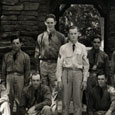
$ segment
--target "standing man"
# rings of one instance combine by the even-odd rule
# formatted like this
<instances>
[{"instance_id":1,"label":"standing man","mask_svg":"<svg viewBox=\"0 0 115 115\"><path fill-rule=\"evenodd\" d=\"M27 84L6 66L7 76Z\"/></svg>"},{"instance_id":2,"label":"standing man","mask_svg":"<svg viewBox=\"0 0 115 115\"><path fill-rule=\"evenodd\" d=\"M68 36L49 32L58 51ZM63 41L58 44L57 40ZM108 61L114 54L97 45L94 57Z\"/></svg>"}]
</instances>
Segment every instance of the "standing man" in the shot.
<instances>
[{"instance_id":1,"label":"standing man","mask_svg":"<svg viewBox=\"0 0 115 115\"><path fill-rule=\"evenodd\" d=\"M47 30L39 35L38 35L36 48L35 49L35 58L39 60L40 60L40 73L42 78L41 78L43 83L49 86L50 86L51 91L53 92L55 85L56 87L55 81L56 83L56 75L55 77L56 69L56 64L58 56L60 46L64 44L65 40L64 35L59 32L55 30L56 20L56 19L55 15L51 14L48 14L45 19L45 22L44 22L46 26Z\"/></svg>"},{"instance_id":2,"label":"standing man","mask_svg":"<svg viewBox=\"0 0 115 115\"><path fill-rule=\"evenodd\" d=\"M78 27L74 26L71 26L69 29L69 31L68 36L70 41L61 47L59 53L57 65L57 72L56 72L59 88L61 88L62 86L63 92L63 115L69 115L69 107L71 99L71 95L72 96L74 108L74 115L82 115L82 92L86 87L87 80L88 74L89 63L88 63L86 47L82 44L78 42L78 38L80 33L79 32Z\"/></svg>"},{"instance_id":3,"label":"standing man","mask_svg":"<svg viewBox=\"0 0 115 115\"><path fill-rule=\"evenodd\" d=\"M113 76L112 75L113 79L113 84L115 87L115 50L112 55L112 74Z\"/></svg>"},{"instance_id":4,"label":"standing man","mask_svg":"<svg viewBox=\"0 0 115 115\"><path fill-rule=\"evenodd\" d=\"M107 85L107 80L104 74L100 74L102 75L98 75L97 78L98 84L92 89L92 93L91 91L89 96L90 97L89 106L89 115L115 115L115 89L112 87Z\"/></svg>"},{"instance_id":5,"label":"standing man","mask_svg":"<svg viewBox=\"0 0 115 115\"><path fill-rule=\"evenodd\" d=\"M6 87L8 91L10 103L11 105L11 112L13 108L14 100L15 100L17 105L19 105L20 101L21 94L23 86L27 84L29 80L30 72L30 59L29 55L24 52L21 50L22 42L21 38L18 37L14 35L15 36L11 36L11 44L12 50L10 52L6 53L3 59L2 70L2 77L6 82Z\"/></svg>"},{"instance_id":6,"label":"standing man","mask_svg":"<svg viewBox=\"0 0 115 115\"><path fill-rule=\"evenodd\" d=\"M31 80L31 85L29 85L23 89L22 95L21 98L20 111L21 113L19 114L24 115L26 115L28 112L28 115L51 115L51 106L50 108L51 102L51 93L49 87L42 84L41 85L40 75L34 72L32 75Z\"/></svg>"},{"instance_id":7,"label":"standing man","mask_svg":"<svg viewBox=\"0 0 115 115\"><path fill-rule=\"evenodd\" d=\"M97 80L97 74L105 74L105 75L108 81L109 66L109 60L108 56L105 52L100 50L101 42L101 38L99 37L95 37L94 39L93 37L92 44L93 46L91 50L88 51L88 57L90 66L89 69L89 75L87 83L87 97L88 101L87 99L88 103L86 104L88 104L90 100L89 96L88 96L90 92L91 92L93 87L96 86Z\"/></svg>"}]
</instances>

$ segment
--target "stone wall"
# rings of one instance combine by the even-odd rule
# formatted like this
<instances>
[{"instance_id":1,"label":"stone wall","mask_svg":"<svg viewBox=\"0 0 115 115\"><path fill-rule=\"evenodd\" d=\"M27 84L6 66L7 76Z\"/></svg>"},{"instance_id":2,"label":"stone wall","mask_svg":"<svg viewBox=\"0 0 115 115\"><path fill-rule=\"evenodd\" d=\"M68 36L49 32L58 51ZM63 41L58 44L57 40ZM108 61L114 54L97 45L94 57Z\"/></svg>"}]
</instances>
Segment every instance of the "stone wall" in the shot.
<instances>
[{"instance_id":1,"label":"stone wall","mask_svg":"<svg viewBox=\"0 0 115 115\"><path fill-rule=\"evenodd\" d=\"M8 36L14 35L19 33L22 38L24 45L23 43L23 48L25 52L26 52L31 56L31 63L35 63L32 60L33 60L35 44L37 36L40 33L44 30L44 26L43 22L44 20L44 16L48 13L49 9L49 0L2 0L2 9L1 24L0 49L0 71L1 69L1 64L4 53L5 53L10 50L10 42ZM33 69L33 66L32 67Z\"/></svg>"},{"instance_id":2,"label":"stone wall","mask_svg":"<svg viewBox=\"0 0 115 115\"><path fill-rule=\"evenodd\" d=\"M110 15L110 20L109 27L108 32L109 30L108 44L110 55L113 51L114 49L115 51L115 5L113 6L111 6Z\"/></svg>"}]
</instances>

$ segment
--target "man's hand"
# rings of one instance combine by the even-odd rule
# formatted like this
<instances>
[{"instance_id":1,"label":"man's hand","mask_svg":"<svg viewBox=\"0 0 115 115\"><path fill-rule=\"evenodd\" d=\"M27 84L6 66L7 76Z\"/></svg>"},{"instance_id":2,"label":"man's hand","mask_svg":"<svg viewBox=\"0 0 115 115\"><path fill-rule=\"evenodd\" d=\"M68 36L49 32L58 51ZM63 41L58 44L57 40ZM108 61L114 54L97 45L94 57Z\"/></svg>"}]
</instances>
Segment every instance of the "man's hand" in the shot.
<instances>
[{"instance_id":1,"label":"man's hand","mask_svg":"<svg viewBox=\"0 0 115 115\"><path fill-rule=\"evenodd\" d=\"M112 111L110 110L108 110L105 115L111 115L112 113Z\"/></svg>"},{"instance_id":2,"label":"man's hand","mask_svg":"<svg viewBox=\"0 0 115 115\"><path fill-rule=\"evenodd\" d=\"M28 114L35 115L33 114L37 113L35 109L35 106L33 106L28 110Z\"/></svg>"},{"instance_id":3,"label":"man's hand","mask_svg":"<svg viewBox=\"0 0 115 115\"><path fill-rule=\"evenodd\" d=\"M87 81L83 81L82 84L81 89L85 90L87 86Z\"/></svg>"},{"instance_id":4,"label":"man's hand","mask_svg":"<svg viewBox=\"0 0 115 115\"><path fill-rule=\"evenodd\" d=\"M57 83L57 87L60 89L62 89L62 81L58 81Z\"/></svg>"}]
</instances>

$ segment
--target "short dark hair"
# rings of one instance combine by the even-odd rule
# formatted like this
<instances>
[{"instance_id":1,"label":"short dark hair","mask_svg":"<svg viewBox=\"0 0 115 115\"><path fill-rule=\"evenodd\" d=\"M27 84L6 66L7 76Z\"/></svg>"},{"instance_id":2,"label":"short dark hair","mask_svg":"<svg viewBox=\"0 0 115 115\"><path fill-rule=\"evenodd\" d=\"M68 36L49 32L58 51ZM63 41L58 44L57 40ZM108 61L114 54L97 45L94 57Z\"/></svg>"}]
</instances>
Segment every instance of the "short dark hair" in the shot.
<instances>
[{"instance_id":1,"label":"short dark hair","mask_svg":"<svg viewBox=\"0 0 115 115\"><path fill-rule=\"evenodd\" d=\"M12 44L13 40L18 39L19 39L20 42L22 42L22 40L19 36L15 35L11 35L13 36L10 36L10 40Z\"/></svg>"},{"instance_id":2,"label":"short dark hair","mask_svg":"<svg viewBox=\"0 0 115 115\"><path fill-rule=\"evenodd\" d=\"M80 33L79 28L78 26L73 26L75 25L71 26L68 28L68 33L70 29L77 29Z\"/></svg>"},{"instance_id":3,"label":"short dark hair","mask_svg":"<svg viewBox=\"0 0 115 115\"><path fill-rule=\"evenodd\" d=\"M101 42L102 40L100 36L94 36L96 37L92 37L92 41L96 40L94 39L99 39Z\"/></svg>"},{"instance_id":4,"label":"short dark hair","mask_svg":"<svg viewBox=\"0 0 115 115\"><path fill-rule=\"evenodd\" d=\"M47 16L46 14L45 21L49 18L53 18L56 22L56 16L53 14L48 14Z\"/></svg>"},{"instance_id":5,"label":"short dark hair","mask_svg":"<svg viewBox=\"0 0 115 115\"><path fill-rule=\"evenodd\" d=\"M39 73L40 72L38 72L34 70L32 70L31 75L31 80L33 75L38 75L39 74L41 80L41 77Z\"/></svg>"}]
</instances>

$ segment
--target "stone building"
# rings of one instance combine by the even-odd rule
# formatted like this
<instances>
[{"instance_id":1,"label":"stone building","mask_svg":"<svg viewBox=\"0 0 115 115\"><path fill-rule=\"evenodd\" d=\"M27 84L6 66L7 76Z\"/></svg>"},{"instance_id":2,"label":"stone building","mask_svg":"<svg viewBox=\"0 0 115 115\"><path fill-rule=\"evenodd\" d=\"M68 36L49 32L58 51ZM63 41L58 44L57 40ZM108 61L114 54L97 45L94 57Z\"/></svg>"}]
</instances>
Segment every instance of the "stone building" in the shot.
<instances>
[{"instance_id":1,"label":"stone building","mask_svg":"<svg viewBox=\"0 0 115 115\"><path fill-rule=\"evenodd\" d=\"M115 2L114 0L69 0L1 0L0 3L0 16L1 14L0 23L0 69L1 71L1 66L2 60L4 53L5 53L10 50L10 45L9 47L10 42L8 36L10 36L14 34L20 34L24 43L23 45L23 49L31 56L31 62L34 66L34 61L33 55L34 57L34 51L37 35L43 31L45 29L44 24L44 18L47 13L54 13L57 17L57 21L62 14L63 16L63 12L71 5L69 4L93 4L97 9L105 20L105 28L104 32L105 40L105 50L110 56L115 47ZM65 4L65 6L60 12L59 8L60 4L63 4L61 3ZM58 27L58 22L57 24L57 29ZM34 67L32 66L32 67L33 69Z\"/></svg>"}]
</instances>

